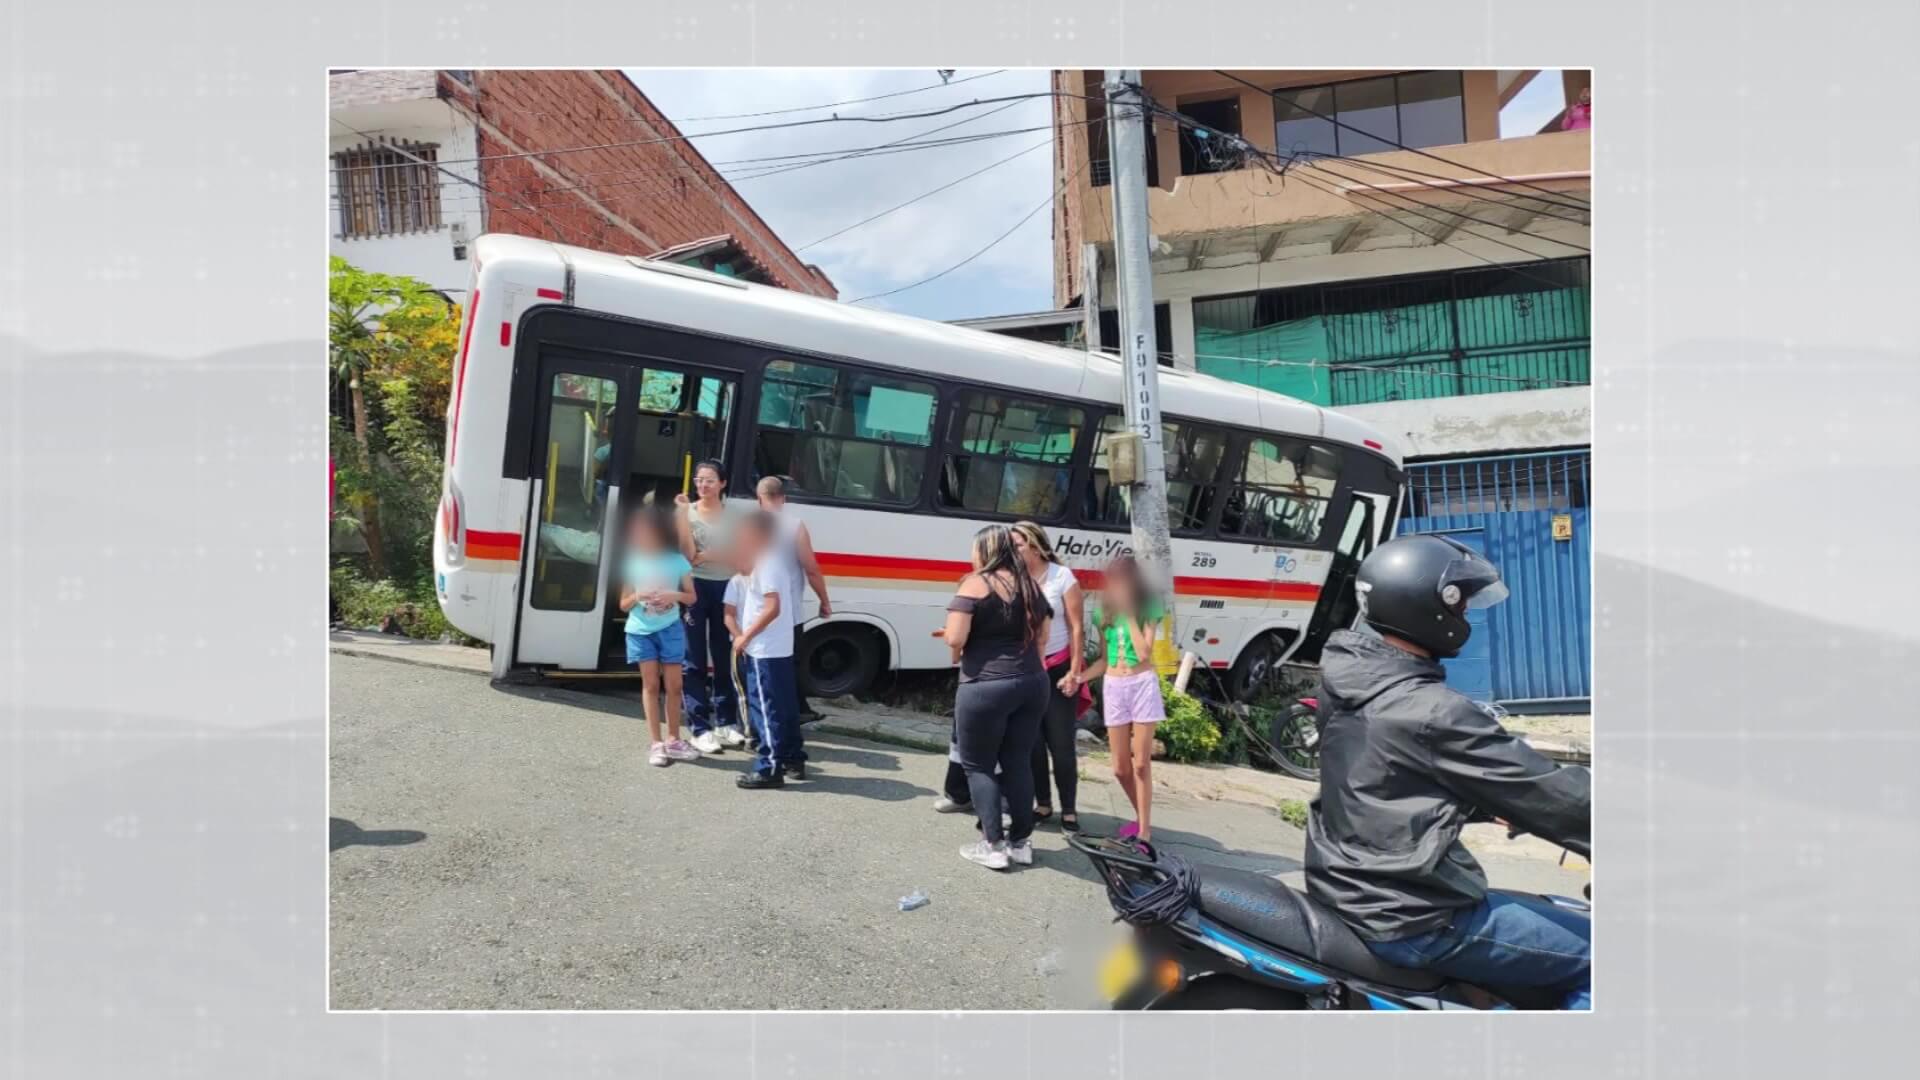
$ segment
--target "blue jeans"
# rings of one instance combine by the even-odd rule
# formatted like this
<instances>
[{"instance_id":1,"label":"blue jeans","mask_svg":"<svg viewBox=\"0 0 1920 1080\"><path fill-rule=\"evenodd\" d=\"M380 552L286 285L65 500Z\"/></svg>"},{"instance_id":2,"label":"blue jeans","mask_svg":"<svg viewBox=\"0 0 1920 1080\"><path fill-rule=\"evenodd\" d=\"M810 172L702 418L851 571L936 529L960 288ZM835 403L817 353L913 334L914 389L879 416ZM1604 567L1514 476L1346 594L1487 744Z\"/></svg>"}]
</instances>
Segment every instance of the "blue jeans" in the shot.
<instances>
[{"instance_id":1,"label":"blue jeans","mask_svg":"<svg viewBox=\"0 0 1920 1080\"><path fill-rule=\"evenodd\" d=\"M760 659L742 655L740 662L747 712L755 736L756 772L768 774L800 764L806 760L802 731L795 711L794 662L792 656Z\"/></svg>"},{"instance_id":2,"label":"blue jeans","mask_svg":"<svg viewBox=\"0 0 1920 1080\"><path fill-rule=\"evenodd\" d=\"M719 727L740 725L731 671L731 640L724 623L724 599L727 582L694 577L695 600L685 611L687 637L683 673L683 715L691 733L698 735ZM709 661L714 667L709 676Z\"/></svg>"},{"instance_id":3,"label":"blue jeans","mask_svg":"<svg viewBox=\"0 0 1920 1080\"><path fill-rule=\"evenodd\" d=\"M1479 904L1459 912L1448 927L1402 939L1366 943L1383 960L1400 968L1428 970L1480 987L1543 987L1565 993L1564 1008L1574 1010L1591 1009L1590 916L1537 899L1491 892Z\"/></svg>"}]
</instances>

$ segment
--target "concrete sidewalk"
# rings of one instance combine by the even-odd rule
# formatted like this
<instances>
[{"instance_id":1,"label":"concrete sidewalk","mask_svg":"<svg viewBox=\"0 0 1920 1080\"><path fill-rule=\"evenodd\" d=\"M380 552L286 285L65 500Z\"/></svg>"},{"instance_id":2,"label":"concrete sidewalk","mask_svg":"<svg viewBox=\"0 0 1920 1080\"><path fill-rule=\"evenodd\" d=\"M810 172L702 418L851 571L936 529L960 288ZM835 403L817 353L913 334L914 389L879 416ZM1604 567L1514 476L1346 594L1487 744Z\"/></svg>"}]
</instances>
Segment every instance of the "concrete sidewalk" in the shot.
<instances>
[{"instance_id":1,"label":"concrete sidewalk","mask_svg":"<svg viewBox=\"0 0 1920 1080\"><path fill-rule=\"evenodd\" d=\"M1254 768L1221 764L1185 764L1159 760L1154 767L1155 789L1207 801L1238 803L1272 810L1288 801L1311 801L1318 784ZM823 718L807 730L944 755L949 746L951 718L844 698L812 702ZM337 629L329 635L334 652L487 676L491 670L488 650L458 645L417 641L394 635ZM1506 725L1551 758L1584 763L1590 759L1589 717L1507 717ZM1104 743L1081 736L1082 778L1096 784L1111 782ZM1482 843L1504 848L1504 831L1488 825ZM1530 843L1543 844L1527 836L1516 843L1513 854L1540 854L1524 850Z\"/></svg>"}]
</instances>

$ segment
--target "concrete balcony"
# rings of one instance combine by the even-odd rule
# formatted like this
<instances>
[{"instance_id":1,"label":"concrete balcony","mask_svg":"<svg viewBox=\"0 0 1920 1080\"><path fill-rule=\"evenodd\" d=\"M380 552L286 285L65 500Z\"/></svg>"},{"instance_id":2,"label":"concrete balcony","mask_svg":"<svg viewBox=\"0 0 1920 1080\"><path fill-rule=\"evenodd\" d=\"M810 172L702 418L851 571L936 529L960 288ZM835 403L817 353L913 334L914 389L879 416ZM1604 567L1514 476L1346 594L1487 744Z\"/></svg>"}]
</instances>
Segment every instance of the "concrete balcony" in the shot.
<instances>
[{"instance_id":1,"label":"concrete balcony","mask_svg":"<svg viewBox=\"0 0 1920 1080\"><path fill-rule=\"evenodd\" d=\"M1418 247L1488 235L1527 233L1568 238L1586 233L1585 214L1555 205L1539 189L1585 198L1590 189L1591 132L1580 130L1434 147L1426 151L1457 164L1448 164L1414 151L1396 151L1353 158L1300 161L1283 176L1259 166L1175 177L1170 188L1149 187L1148 201L1157 273L1237 266L1295 257ZM1111 250L1110 191L1092 184L1086 169L1079 180L1085 240ZM1509 251L1500 262L1525 257Z\"/></svg>"}]
</instances>

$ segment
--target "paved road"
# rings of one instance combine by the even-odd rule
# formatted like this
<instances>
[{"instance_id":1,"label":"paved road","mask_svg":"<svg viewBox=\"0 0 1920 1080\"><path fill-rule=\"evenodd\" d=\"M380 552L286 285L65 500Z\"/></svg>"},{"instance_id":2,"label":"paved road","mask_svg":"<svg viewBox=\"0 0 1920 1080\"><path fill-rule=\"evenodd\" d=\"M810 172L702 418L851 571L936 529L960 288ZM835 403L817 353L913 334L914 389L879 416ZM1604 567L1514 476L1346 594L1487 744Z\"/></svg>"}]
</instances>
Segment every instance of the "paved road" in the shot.
<instances>
[{"instance_id":1,"label":"paved road","mask_svg":"<svg viewBox=\"0 0 1920 1080\"><path fill-rule=\"evenodd\" d=\"M643 764L643 730L632 695L500 690L471 674L336 654L332 660L331 801L335 849L331 855L332 1005L337 1008L1091 1008L1090 958L1114 932L1102 891L1082 859L1050 828L1036 837L1037 865L1002 875L964 863L954 852L975 835L967 819L930 812L946 764L941 756L834 736L810 740L817 779L779 791L739 791L732 782L747 760L738 753L661 770ZM1261 807L1169 797L1156 804L1157 840L1191 858L1283 874L1297 883L1301 833ZM1534 858L1487 861L1496 884L1568 891L1584 879ZM1090 829L1116 828L1113 784L1083 784L1083 819ZM932 895L931 906L901 914L896 899L917 886Z\"/></svg>"}]
</instances>

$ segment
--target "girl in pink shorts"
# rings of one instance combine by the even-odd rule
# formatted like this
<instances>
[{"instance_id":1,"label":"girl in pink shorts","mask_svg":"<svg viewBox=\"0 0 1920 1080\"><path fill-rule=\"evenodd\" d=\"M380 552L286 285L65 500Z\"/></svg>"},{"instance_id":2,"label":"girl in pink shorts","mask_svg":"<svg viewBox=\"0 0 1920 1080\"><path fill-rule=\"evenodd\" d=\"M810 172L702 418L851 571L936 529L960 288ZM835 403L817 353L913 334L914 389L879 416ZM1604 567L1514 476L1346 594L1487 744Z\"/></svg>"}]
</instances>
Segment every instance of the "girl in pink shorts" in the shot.
<instances>
[{"instance_id":1,"label":"girl in pink shorts","mask_svg":"<svg viewBox=\"0 0 1920 1080\"><path fill-rule=\"evenodd\" d=\"M1133 557L1121 556L1107 566L1100 610L1095 624L1105 642L1104 656L1084 673L1085 682L1104 675L1102 686L1103 712L1115 776L1136 811L1136 821L1123 826L1118 836L1150 840L1151 764L1155 725L1166 717L1158 675L1152 661L1153 644L1161 613Z\"/></svg>"}]
</instances>

